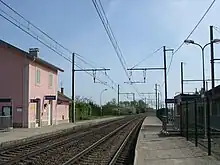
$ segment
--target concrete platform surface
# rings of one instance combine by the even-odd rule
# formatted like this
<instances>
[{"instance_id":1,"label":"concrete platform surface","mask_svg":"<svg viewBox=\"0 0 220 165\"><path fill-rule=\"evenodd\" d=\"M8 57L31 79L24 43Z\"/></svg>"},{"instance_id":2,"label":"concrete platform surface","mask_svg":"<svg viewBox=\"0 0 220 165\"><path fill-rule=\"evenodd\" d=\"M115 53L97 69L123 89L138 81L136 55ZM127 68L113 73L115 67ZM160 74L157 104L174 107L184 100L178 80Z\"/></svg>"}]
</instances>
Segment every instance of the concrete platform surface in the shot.
<instances>
[{"instance_id":1,"label":"concrete platform surface","mask_svg":"<svg viewBox=\"0 0 220 165\"><path fill-rule=\"evenodd\" d=\"M76 129L87 126L94 125L99 123L116 119L122 118L124 116L119 116L121 117L112 117L97 119L91 120L87 120L74 123L69 123L57 125L47 126L39 128L18 128L13 129L9 132L0 132L0 147L4 147L8 145L19 143L19 142L31 140L39 137L46 136L51 134L61 132L70 129Z\"/></svg>"},{"instance_id":2,"label":"concrete platform surface","mask_svg":"<svg viewBox=\"0 0 220 165\"><path fill-rule=\"evenodd\" d=\"M193 143L186 141L186 139L182 137L163 137L157 136L162 128L162 123L158 118L154 117L146 117L143 123L141 128L136 146L135 156L135 160L134 165L220 165L220 161L216 160L213 156L207 156L207 152L204 151L198 147L196 147Z\"/></svg>"}]
</instances>

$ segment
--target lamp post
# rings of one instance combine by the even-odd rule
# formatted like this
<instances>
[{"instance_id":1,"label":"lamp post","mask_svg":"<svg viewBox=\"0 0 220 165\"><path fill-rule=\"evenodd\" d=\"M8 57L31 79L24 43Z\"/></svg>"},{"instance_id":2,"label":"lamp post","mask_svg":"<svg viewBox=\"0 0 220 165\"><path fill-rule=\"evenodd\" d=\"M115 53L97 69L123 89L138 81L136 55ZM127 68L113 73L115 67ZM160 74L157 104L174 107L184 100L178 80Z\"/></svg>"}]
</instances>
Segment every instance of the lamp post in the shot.
<instances>
[{"instance_id":1,"label":"lamp post","mask_svg":"<svg viewBox=\"0 0 220 165\"><path fill-rule=\"evenodd\" d=\"M202 52L202 64L203 78L203 90L205 90L205 67L204 54L204 50L206 47L207 46L211 44L212 43L219 43L220 41L220 39L214 39L213 41L208 43L203 46L201 46L201 45L197 43L192 40L185 40L184 43L188 44L192 44L196 45L200 47Z\"/></svg>"},{"instance_id":2,"label":"lamp post","mask_svg":"<svg viewBox=\"0 0 220 165\"><path fill-rule=\"evenodd\" d=\"M100 103L101 113L101 117L102 115L102 96L103 92L107 91L107 89L105 89L101 91L100 96Z\"/></svg>"},{"instance_id":3,"label":"lamp post","mask_svg":"<svg viewBox=\"0 0 220 165\"><path fill-rule=\"evenodd\" d=\"M204 98L205 98L205 93L206 89L205 86L206 88L205 81L205 67L204 54L204 50L206 47L207 46L213 43L220 43L220 39L216 39L212 40L212 41L208 43L203 46L201 46L201 45L197 43L192 40L185 40L184 43L188 44L192 44L196 45L200 47L202 52L202 63L203 79L203 86L202 93L201 97ZM207 129L206 116L206 112L205 103L204 106L204 128L205 140L207 136Z\"/></svg>"}]
</instances>

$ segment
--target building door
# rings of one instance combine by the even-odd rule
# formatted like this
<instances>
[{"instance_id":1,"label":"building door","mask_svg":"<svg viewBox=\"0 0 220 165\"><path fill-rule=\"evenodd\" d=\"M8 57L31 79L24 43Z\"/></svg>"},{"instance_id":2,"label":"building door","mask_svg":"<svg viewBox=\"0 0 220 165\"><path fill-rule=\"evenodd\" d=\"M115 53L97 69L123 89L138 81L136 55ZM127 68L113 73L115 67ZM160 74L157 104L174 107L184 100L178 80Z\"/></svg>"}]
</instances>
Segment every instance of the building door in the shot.
<instances>
[{"instance_id":1,"label":"building door","mask_svg":"<svg viewBox=\"0 0 220 165\"><path fill-rule=\"evenodd\" d=\"M52 102L50 99L48 106L48 125L52 125Z\"/></svg>"},{"instance_id":2,"label":"building door","mask_svg":"<svg viewBox=\"0 0 220 165\"><path fill-rule=\"evenodd\" d=\"M41 117L39 116L41 116L40 103L40 99L37 99L36 104L36 127L40 127L40 121Z\"/></svg>"}]
</instances>

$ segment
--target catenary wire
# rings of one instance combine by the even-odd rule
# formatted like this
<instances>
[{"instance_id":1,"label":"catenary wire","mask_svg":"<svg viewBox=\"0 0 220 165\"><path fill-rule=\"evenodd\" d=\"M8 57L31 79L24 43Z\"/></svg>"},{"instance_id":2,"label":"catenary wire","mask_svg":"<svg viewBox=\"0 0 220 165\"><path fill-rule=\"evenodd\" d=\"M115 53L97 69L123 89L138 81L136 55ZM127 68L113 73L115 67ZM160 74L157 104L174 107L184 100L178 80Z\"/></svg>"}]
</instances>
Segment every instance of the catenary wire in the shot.
<instances>
[{"instance_id":1,"label":"catenary wire","mask_svg":"<svg viewBox=\"0 0 220 165\"><path fill-rule=\"evenodd\" d=\"M118 57L124 71L130 82L132 81L129 76L127 72L125 64L125 60L122 53L120 48L116 40L112 30L111 31L111 27L107 18L104 10L102 6L101 5L101 1L98 2L100 2L101 10L99 6L100 5L98 5L96 0L92 0L94 6L103 25L111 43L116 53L116 54ZM136 90L136 91L140 97L142 97L138 91L132 84L131 82L132 87ZM115 43L114 41L115 39Z\"/></svg>"},{"instance_id":2,"label":"catenary wire","mask_svg":"<svg viewBox=\"0 0 220 165\"><path fill-rule=\"evenodd\" d=\"M57 50L53 48L48 44L40 40L39 37L37 37L33 35L29 32L18 25L22 25L21 23L11 16L1 9L0 10L2 12L12 19L16 22L19 24L17 24L15 23L3 15L1 13L0 16L2 17L9 22L27 34L41 43L45 46L50 49L57 54L62 57L66 60L72 63L71 59L66 57L66 56ZM96 78L99 82L99 83L104 85L107 86L115 91L117 90L112 86L111 86L108 84L107 84L101 80L97 78ZM106 75L110 81L114 84L116 84L111 78L109 75ZM81 67L75 63L74 65L81 69L84 69ZM86 73L93 77L95 77L92 74L86 71ZM89 64L89 63L85 61L86 64L91 65L93 64ZM79 58L82 57L84 56L79 56Z\"/></svg>"},{"instance_id":3,"label":"catenary wire","mask_svg":"<svg viewBox=\"0 0 220 165\"><path fill-rule=\"evenodd\" d=\"M198 22L186 38L185 40L189 39L190 37L194 32L203 20L210 10L216 1L217 0L213 0L212 2L206 10L205 12ZM173 60L175 54L181 49L184 44L184 40L179 46L179 47L176 48L178 49L174 49L176 50L172 53L170 62L168 68L167 72L167 76L168 76ZM163 86L165 82L164 82L160 85Z\"/></svg>"},{"instance_id":4,"label":"catenary wire","mask_svg":"<svg viewBox=\"0 0 220 165\"><path fill-rule=\"evenodd\" d=\"M30 25L37 29L37 30L43 34L58 45L69 53L71 54L74 53L78 59L79 59L84 62L84 63L89 65L89 64L93 62L90 61L90 63L86 61L88 61L88 59L84 60L83 58L85 58L79 54L75 52L73 52L69 49L65 47L60 43L56 40L49 36L46 32L42 30L31 22L24 17L24 16L17 12L17 11L7 4L2 0L0 0L1 3L12 11L20 17ZM26 26L22 24L15 19L11 16L6 13L6 12L1 9L0 9L4 14L8 15L8 16L19 24L23 26L24 27ZM115 83L113 84L116 84L108 75L107 77L111 80L110 81ZM33 30L32 33L34 33ZM102 67L103 69L105 68L103 67ZM92 66L91 64L90 66ZM93 67L95 67L94 65Z\"/></svg>"},{"instance_id":5,"label":"catenary wire","mask_svg":"<svg viewBox=\"0 0 220 165\"><path fill-rule=\"evenodd\" d=\"M132 67L132 69L139 65L147 59L153 56L154 55L164 47L161 47L157 49L153 52L147 55L146 57L141 60L136 64Z\"/></svg>"},{"instance_id":6,"label":"catenary wire","mask_svg":"<svg viewBox=\"0 0 220 165\"><path fill-rule=\"evenodd\" d=\"M68 58L53 48L51 47L47 44L40 40L35 36L30 33L24 29L22 28L18 25L6 17L0 13L1 18L2 17L9 22L21 30L35 39L51 50L68 61L72 63L72 61ZM104 82L99 79L96 79L102 83L104 85L110 86L104 83ZM88 74L92 76L93 78L93 75L88 72L85 72ZM73 64L80 68L82 68L78 66L80 65Z\"/></svg>"}]
</instances>

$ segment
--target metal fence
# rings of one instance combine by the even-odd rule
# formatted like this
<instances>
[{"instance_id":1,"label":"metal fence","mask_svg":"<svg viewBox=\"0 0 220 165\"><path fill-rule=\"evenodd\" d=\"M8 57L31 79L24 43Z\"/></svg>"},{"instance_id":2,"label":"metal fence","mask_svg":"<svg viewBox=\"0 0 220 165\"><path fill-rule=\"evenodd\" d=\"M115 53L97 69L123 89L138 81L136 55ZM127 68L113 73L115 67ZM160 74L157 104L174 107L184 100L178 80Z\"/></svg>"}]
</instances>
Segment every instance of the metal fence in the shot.
<instances>
[{"instance_id":1,"label":"metal fence","mask_svg":"<svg viewBox=\"0 0 220 165\"><path fill-rule=\"evenodd\" d=\"M220 121L209 121L213 118L216 118L216 116L211 116L210 107L211 103L213 106L213 100L209 99L211 98L205 97L207 98L196 98L192 100L188 101L181 102L178 107L179 108L178 110L180 114L179 117L174 119L175 126L178 127L182 136L186 137L186 140L188 140L196 144L194 145L196 146L200 145L203 146L206 150L207 148L208 155L211 155L211 152L216 152L217 148L220 152L220 136L219 131L216 127L217 123L219 123L220 125ZM214 141L217 143L212 143L212 141ZM215 136L215 140L213 139ZM220 157L220 153L219 151L219 155Z\"/></svg>"}]
</instances>

